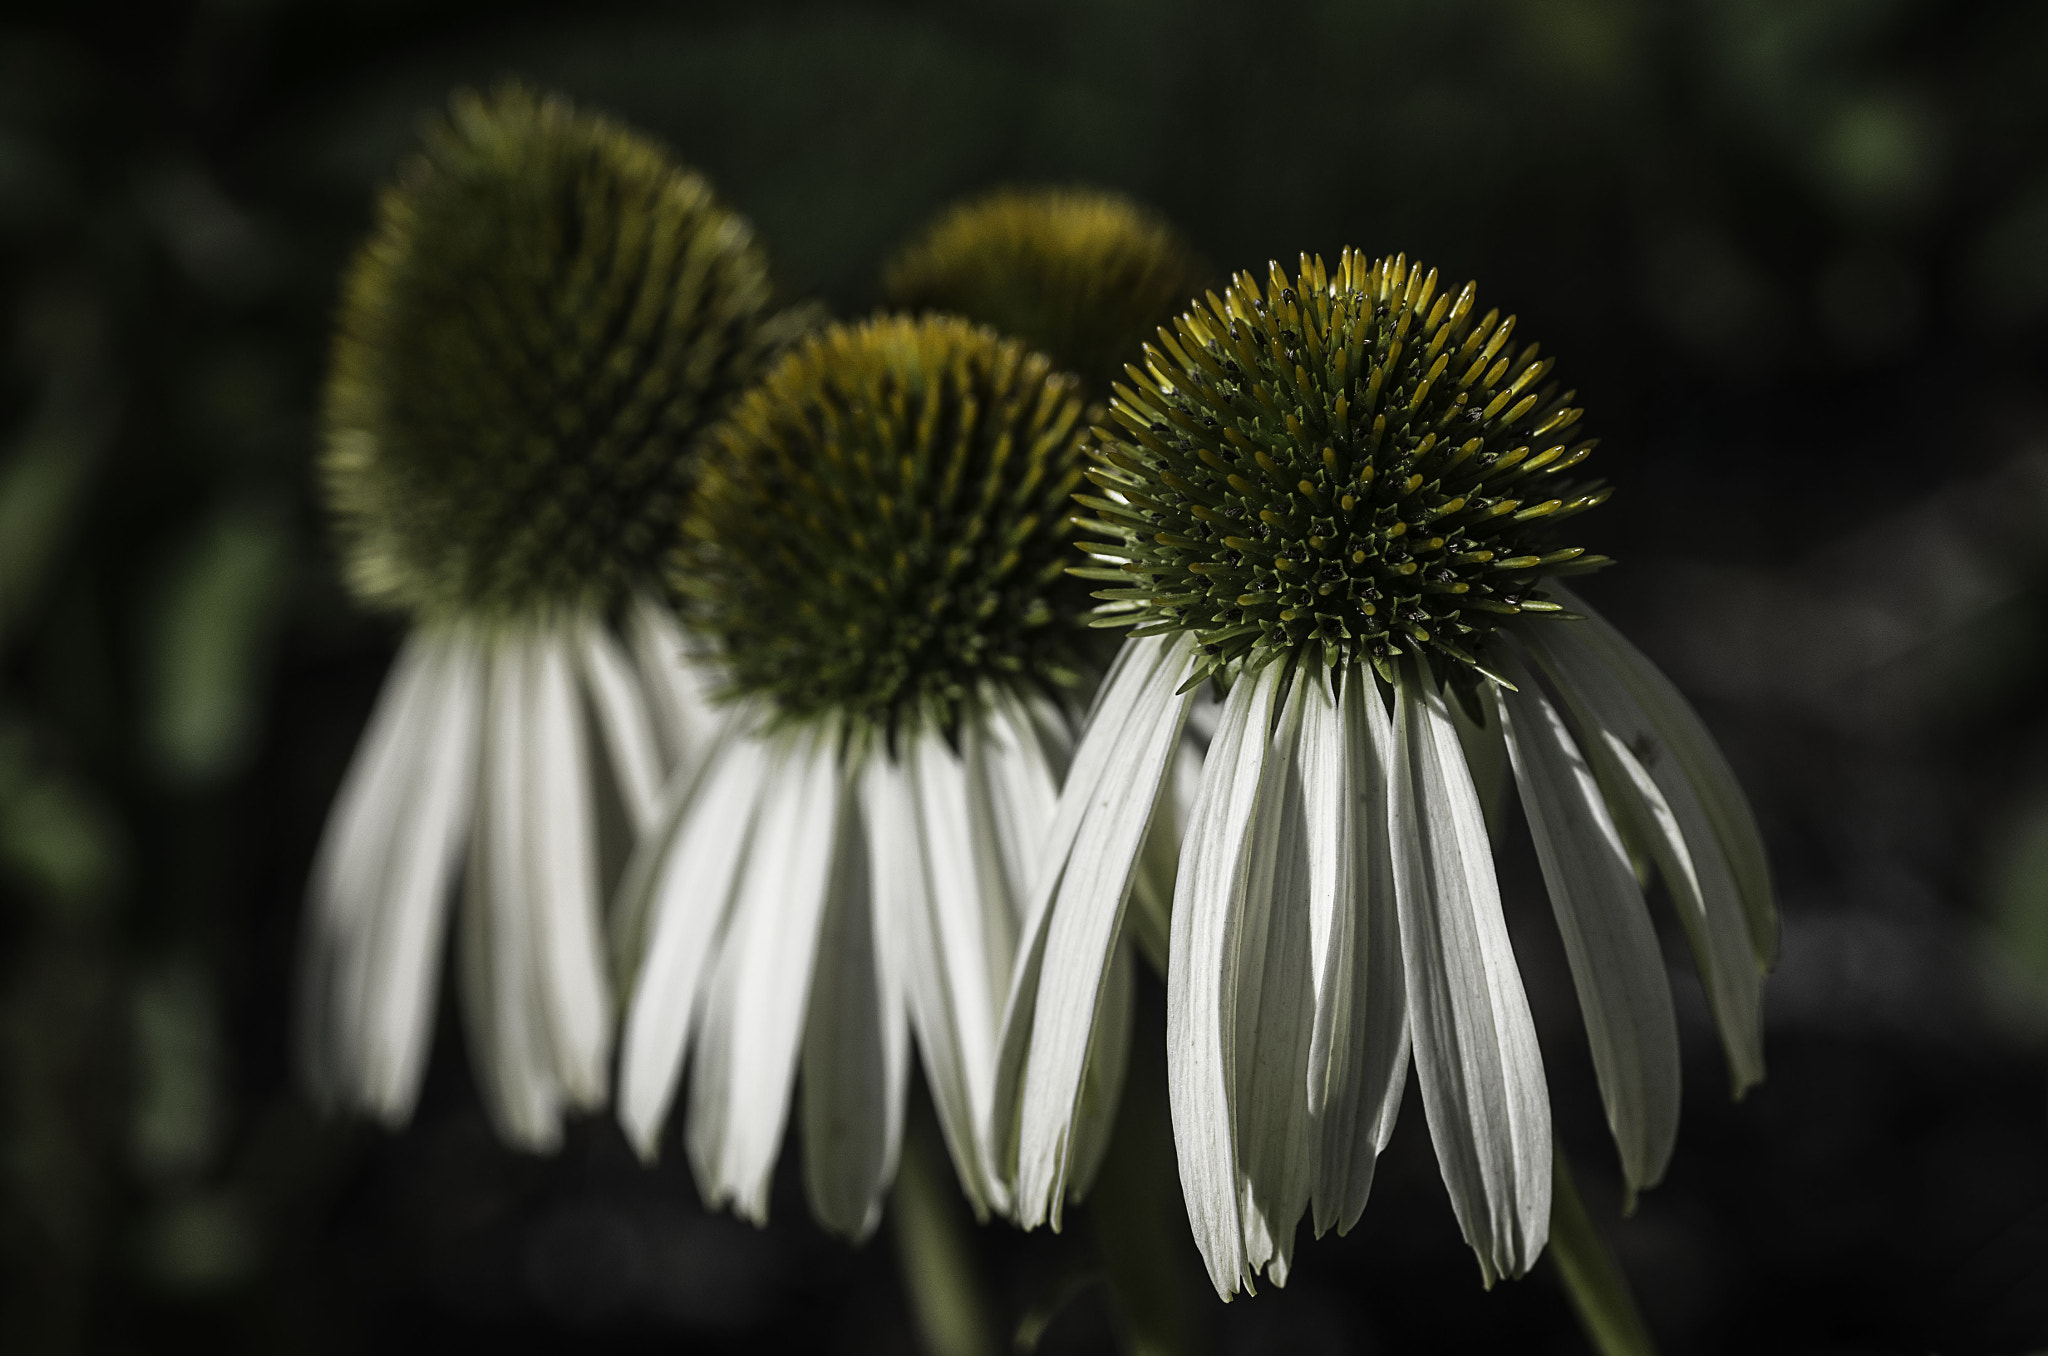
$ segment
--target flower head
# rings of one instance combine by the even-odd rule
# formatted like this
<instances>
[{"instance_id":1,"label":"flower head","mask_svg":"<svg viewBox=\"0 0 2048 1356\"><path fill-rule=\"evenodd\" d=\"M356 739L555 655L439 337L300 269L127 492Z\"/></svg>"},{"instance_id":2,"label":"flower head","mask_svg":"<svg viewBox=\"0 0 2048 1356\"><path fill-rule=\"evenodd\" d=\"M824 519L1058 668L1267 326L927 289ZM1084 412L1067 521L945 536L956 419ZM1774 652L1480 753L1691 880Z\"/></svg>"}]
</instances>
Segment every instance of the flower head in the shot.
<instances>
[{"instance_id":1,"label":"flower head","mask_svg":"<svg viewBox=\"0 0 2048 1356\"><path fill-rule=\"evenodd\" d=\"M704 178L676 164L656 143L608 119L510 85L488 97L462 92L379 202L376 225L345 280L326 408L326 480L347 549L349 579L364 601L425 616L508 614L556 603L614 606L656 574L688 499L692 444L725 404L757 375L792 323L776 317L767 257L748 224L718 201Z\"/></svg>"},{"instance_id":2,"label":"flower head","mask_svg":"<svg viewBox=\"0 0 2048 1356\"><path fill-rule=\"evenodd\" d=\"M632 867L622 901L642 954L626 1018L621 1065L620 1119L643 1154L654 1154L689 1049L688 1152L706 1199L761 1220L799 1066L805 1083L802 1137L813 1214L831 1229L859 1238L874 1228L896 1161L911 1030L963 1188L979 1211L1004 1205L980 1135L992 1094L996 1029L1040 837L1051 815L1070 740L1060 696L1081 656L1083 597L1060 577L1070 516L1063 501L1079 484L1081 403L1073 380L1015 341L947 316L836 326L793 350L734 411L709 453L675 582L726 673L735 727ZM1122 1042L1096 1060L1093 1084L1113 1096ZM1118 957L1111 983L1128 1002L1128 960ZM1102 1139L1079 1148L1084 1176Z\"/></svg>"},{"instance_id":3,"label":"flower head","mask_svg":"<svg viewBox=\"0 0 2048 1356\"><path fill-rule=\"evenodd\" d=\"M708 451L672 579L693 623L714 639L734 690L762 698L793 720L835 714L887 734L933 724L950 732L989 682L1050 696L1074 684L1084 633L1075 622L1085 603L1065 576L1082 407L1074 381L1039 355L959 319L889 317L825 332L798 348L740 401Z\"/></svg>"},{"instance_id":4,"label":"flower head","mask_svg":"<svg viewBox=\"0 0 2048 1356\"><path fill-rule=\"evenodd\" d=\"M1512 344L1516 318L1491 311L1474 321L1475 288L1439 291L1437 274L1397 258L1372 261L1347 249L1334 273L1305 258L1298 280L1273 267L1264 293L1247 273L1176 319L1111 407L1119 431L1101 430L1090 477L1114 496L1087 498L1116 567L1096 576L1125 586L1104 593L1141 632L1188 631L1203 649L1203 672L1315 651L1333 668L1368 662L1391 680L1394 660L1412 652L1435 666L1477 666L1488 634L1506 618L1561 611L1541 594L1541 581L1598 568L1606 559L1556 542L1559 523L1606 500L1609 490L1572 476L1595 447L1536 344Z\"/></svg>"},{"instance_id":5,"label":"flower head","mask_svg":"<svg viewBox=\"0 0 2048 1356\"><path fill-rule=\"evenodd\" d=\"M948 209L897 255L884 272L884 292L891 304L910 310L932 309L958 314L1019 338L1104 390L1136 347L1204 284L1208 269L1169 224L1121 196L1093 189L1001 189Z\"/></svg>"},{"instance_id":6,"label":"flower head","mask_svg":"<svg viewBox=\"0 0 2048 1356\"><path fill-rule=\"evenodd\" d=\"M487 98L461 93L381 202L376 228L347 277L326 409L326 477L358 597L412 614L413 624L331 814L311 883L302 998L303 1061L318 1097L399 1124L410 1116L425 1061L454 882L465 877L460 977L473 1058L490 1115L507 1140L530 1149L553 1146L565 1111L600 1104L606 1093L614 1016L599 922L599 776L609 775L635 834L655 825L663 778L693 758L710 722L674 618L654 597L659 560L675 545L701 431L766 361L792 322L773 313L765 259L748 226L649 140L565 103L508 86Z\"/></svg>"},{"instance_id":7,"label":"flower head","mask_svg":"<svg viewBox=\"0 0 2048 1356\"><path fill-rule=\"evenodd\" d=\"M1297 1219L1312 1208L1317 1232L1356 1222L1400 1104L1411 1057L1451 1203L1487 1281L1531 1266L1548 1237L1552 1142L1542 1057L1501 912L1480 779L1511 764L1572 971L1607 1114L1631 1191L1661 1178L1677 1133L1678 1065L1673 1001L1632 858L1653 860L1692 945L1738 1092L1763 1075L1757 1004L1776 929L1769 877L1753 818L1713 740L1669 683L1560 581L1603 562L1546 534L1607 494L1569 478L1591 447L1534 348L1510 349L1513 320L1472 319L1473 289L1439 293L1435 273L1347 252L1333 273L1315 258L1260 287L1248 274L1165 329L1110 410L1122 434L1097 431L1091 578L1109 584L1097 623L1133 626L1075 754L1032 901L1004 1023L989 1147L1022 1222L1056 1221L1071 1184L1071 1145L1087 1128L1086 1070L1141 845L1194 689L1206 675L1229 685L1180 848L1167 971L1169 1088L1189 1218L1219 1294L1288 1274Z\"/></svg>"}]
</instances>

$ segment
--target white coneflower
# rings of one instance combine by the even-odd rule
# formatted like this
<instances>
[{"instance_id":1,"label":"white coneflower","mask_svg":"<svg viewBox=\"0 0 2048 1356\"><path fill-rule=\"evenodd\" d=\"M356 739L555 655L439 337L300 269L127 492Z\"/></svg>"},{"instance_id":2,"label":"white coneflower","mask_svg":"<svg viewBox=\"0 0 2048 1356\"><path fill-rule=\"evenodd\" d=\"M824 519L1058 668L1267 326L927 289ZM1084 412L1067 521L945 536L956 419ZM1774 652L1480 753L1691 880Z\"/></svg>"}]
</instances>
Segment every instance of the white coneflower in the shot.
<instances>
[{"instance_id":1,"label":"white coneflower","mask_svg":"<svg viewBox=\"0 0 2048 1356\"><path fill-rule=\"evenodd\" d=\"M1189 1220L1216 1287L1226 1298L1260 1271L1284 1282L1297 1220L1312 1205L1317 1232L1356 1221L1398 1108L1412 1049L1430 1130L1456 1215L1488 1281L1527 1270L1548 1236L1552 1135L1541 1055L1499 903L1484 810L1473 776L1505 741L1578 992L1608 1118L1631 1192L1661 1178L1676 1134L1679 1071L1672 999L1630 853L1655 862L1690 939L1738 1092L1761 1077L1759 982L1776 937L1769 873L1748 806L1702 724L1657 670L1555 581L1605 562L1548 541L1551 526L1607 497L1570 475L1592 448L1534 346L1510 347L1514 318L1472 317L1473 289L1440 294L1435 272L1346 252L1334 274L1309 258L1292 280L1275 266L1264 292L1249 274L1178 318L1111 406L1118 432L1098 431L1091 506L1106 623L1135 625L1075 754L1007 1012L991 1143L1022 1223L1057 1222L1075 1140L1087 1127L1083 1074L1141 836L1194 687L1212 676L1230 683L1182 846L1168 972L1170 1095Z\"/></svg>"},{"instance_id":2,"label":"white coneflower","mask_svg":"<svg viewBox=\"0 0 2048 1356\"><path fill-rule=\"evenodd\" d=\"M736 726L631 870L622 907L641 919L642 956L622 1035L619 1114L634 1144L651 1158L691 1050L687 1145L705 1199L762 1221L799 1065L804 1081L802 1137L810 1202L821 1224L856 1239L873 1229L895 1170L912 1029L960 1183L980 1212L1003 1204L978 1135L991 1097L994 1046L1037 843L1052 815L1070 738L1060 698L1084 660L1086 595L1063 577L1083 411L1074 382L1017 342L951 317L840 325L796 348L738 403L706 455L675 583L728 675ZM1096 1096L1114 1097L1124 1043L1109 1040L1095 1066ZM1127 960L1118 957L1109 983L1127 996Z\"/></svg>"},{"instance_id":3,"label":"white coneflower","mask_svg":"<svg viewBox=\"0 0 2048 1356\"><path fill-rule=\"evenodd\" d=\"M457 877L467 875L459 967L472 1055L495 1126L513 1144L543 1150L558 1141L564 1109L593 1107L605 1098L615 1015L600 927L597 797L609 781L635 832L654 826L663 779L709 736L709 718L672 615L655 598L659 560L675 541L697 434L765 363L777 332L766 262L747 225L652 143L608 121L510 86L487 99L463 93L380 203L377 224L346 279L327 402L325 472L357 597L411 617L411 627L331 814L311 883L302 1000L302 1054L317 1097L398 1124L411 1115L430 1042L443 943Z\"/></svg>"}]
</instances>

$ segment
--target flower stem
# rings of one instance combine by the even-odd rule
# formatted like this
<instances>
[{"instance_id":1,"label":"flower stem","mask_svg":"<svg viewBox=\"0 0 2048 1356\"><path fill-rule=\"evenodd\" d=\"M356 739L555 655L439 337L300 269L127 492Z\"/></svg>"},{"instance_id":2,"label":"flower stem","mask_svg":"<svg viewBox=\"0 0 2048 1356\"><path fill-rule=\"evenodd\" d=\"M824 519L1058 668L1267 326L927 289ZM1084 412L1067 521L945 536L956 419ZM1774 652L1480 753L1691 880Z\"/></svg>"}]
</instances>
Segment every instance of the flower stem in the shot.
<instances>
[{"instance_id":1,"label":"flower stem","mask_svg":"<svg viewBox=\"0 0 2048 1356\"><path fill-rule=\"evenodd\" d=\"M890 1212L904 1286L922 1351L929 1356L998 1356L1002 1349L973 1259L975 1252L972 1222L954 1185L944 1150L930 1116L917 1106L907 1119L900 1165L893 1189Z\"/></svg>"},{"instance_id":2,"label":"flower stem","mask_svg":"<svg viewBox=\"0 0 2048 1356\"><path fill-rule=\"evenodd\" d=\"M1655 1356L1656 1348L1616 1259L1597 1231L1578 1192L1568 1163L1561 1149L1553 1151L1553 1189L1549 1255L1583 1331L1599 1356Z\"/></svg>"}]
</instances>

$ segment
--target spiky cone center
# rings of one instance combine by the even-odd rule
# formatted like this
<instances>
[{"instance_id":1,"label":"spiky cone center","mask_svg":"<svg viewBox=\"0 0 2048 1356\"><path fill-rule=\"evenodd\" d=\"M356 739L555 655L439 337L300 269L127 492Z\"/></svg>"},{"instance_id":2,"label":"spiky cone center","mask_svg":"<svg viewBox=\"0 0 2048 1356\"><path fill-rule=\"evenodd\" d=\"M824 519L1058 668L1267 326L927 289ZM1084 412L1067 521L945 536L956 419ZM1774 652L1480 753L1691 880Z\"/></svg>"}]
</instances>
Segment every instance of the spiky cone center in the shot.
<instances>
[{"instance_id":1,"label":"spiky cone center","mask_svg":"<svg viewBox=\"0 0 2048 1356\"><path fill-rule=\"evenodd\" d=\"M1093 383L1102 394L1140 344L1204 285L1211 275L1195 252L1167 222L1119 195L1084 189L1002 189L946 210L884 269L884 293L892 305L908 310L932 309L954 313L1017 337Z\"/></svg>"},{"instance_id":2,"label":"spiky cone center","mask_svg":"<svg viewBox=\"0 0 2048 1356\"><path fill-rule=\"evenodd\" d=\"M675 164L659 145L606 119L511 86L484 97L460 93L379 202L374 230L346 276L325 413L325 470L354 589L365 602L431 616L524 615L558 602L611 607L631 588L656 586L685 507L693 446L731 399L758 375L801 317L775 314L768 262L748 223L718 202L704 178Z\"/></svg>"},{"instance_id":3,"label":"spiky cone center","mask_svg":"<svg viewBox=\"0 0 2048 1356\"><path fill-rule=\"evenodd\" d=\"M1347 248L1334 272L1307 255L1293 278L1272 265L1264 291L1248 272L1162 328L1111 403L1108 425L1094 430L1089 477L1103 493L1076 496L1093 515L1079 525L1109 540L1081 545L1093 560L1075 573L1104 585L1097 625L1133 625L1133 635L1194 631L1209 670L1317 652L1334 669L1369 662L1391 683L1399 656L1413 655L1448 675L1484 669L1486 639L1506 619L1563 613L1542 595L1543 580L1597 569L1608 560L1555 542L1556 524L1606 500L1609 489L1573 477L1595 444L1578 436L1582 411L1549 378L1553 361L1511 343L1516 318L1491 311L1474 320L1475 288L1441 292L1436 273L1397 257L1373 260Z\"/></svg>"},{"instance_id":4,"label":"spiky cone center","mask_svg":"<svg viewBox=\"0 0 2048 1356\"><path fill-rule=\"evenodd\" d=\"M1086 638L1086 594L1065 577L1071 538L1071 495L1081 486L1083 411L1077 381L1022 344L955 317L884 317L829 328L794 348L734 408L708 449L671 578L690 619L717 642L734 694L764 698L789 718L843 717L843 729L889 738L929 725L952 733L991 683L1053 693L1074 683Z\"/></svg>"}]
</instances>

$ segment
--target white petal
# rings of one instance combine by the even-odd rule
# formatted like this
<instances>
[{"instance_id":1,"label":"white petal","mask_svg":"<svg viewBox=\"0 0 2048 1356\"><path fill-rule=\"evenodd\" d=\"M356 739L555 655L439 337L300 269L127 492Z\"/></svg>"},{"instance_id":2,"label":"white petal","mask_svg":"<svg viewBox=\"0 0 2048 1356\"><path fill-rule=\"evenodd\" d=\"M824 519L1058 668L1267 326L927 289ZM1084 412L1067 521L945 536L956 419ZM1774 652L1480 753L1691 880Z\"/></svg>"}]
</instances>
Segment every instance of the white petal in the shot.
<instances>
[{"instance_id":1,"label":"white petal","mask_svg":"<svg viewBox=\"0 0 2048 1356\"><path fill-rule=\"evenodd\" d=\"M1631 863L1596 780L1558 712L1523 666L1504 649L1495 660L1519 690L1494 689L1524 808L1573 975L1604 1104L1631 1192L1660 1181L1676 1140L1680 1101L1679 1052L1673 1003L1660 951Z\"/></svg>"},{"instance_id":2,"label":"white petal","mask_svg":"<svg viewBox=\"0 0 2048 1356\"><path fill-rule=\"evenodd\" d=\"M446 644L441 632L415 632L405 641L385 681L326 821L311 874L301 944L298 1042L303 1073L316 1102L327 1108L359 1102L361 1011L361 952L380 900L395 837L407 814L433 724L435 681L445 664Z\"/></svg>"},{"instance_id":3,"label":"white petal","mask_svg":"<svg viewBox=\"0 0 2048 1356\"><path fill-rule=\"evenodd\" d=\"M731 1202L737 1214L759 1223L766 1220L769 1186L785 1126L831 868L841 786L835 731L798 733L771 772L706 999L692 1080L687 1142L698 1185L712 1207Z\"/></svg>"},{"instance_id":4,"label":"white petal","mask_svg":"<svg viewBox=\"0 0 2048 1356\"><path fill-rule=\"evenodd\" d=\"M921 871L921 887L902 892L910 1007L936 1112L964 1190L978 1217L1001 1199L986 1164L979 1126L990 1103L999 997L1015 950L1017 928L995 831L987 819L987 793L970 789L969 767L935 731L908 740L902 769L878 768L876 780L901 782L913 802L912 840ZM877 800L896 801L903 792L886 785ZM977 739L971 729L962 731L963 743Z\"/></svg>"},{"instance_id":5,"label":"white petal","mask_svg":"<svg viewBox=\"0 0 2048 1356\"><path fill-rule=\"evenodd\" d=\"M1006 1184L1015 1183L1022 1126L1023 1081L1033 1039L1038 988L1054 906L1068 860L1094 793L1099 790L1139 702L1172 645L1167 637L1157 637L1124 644L1098 687L1072 765L1065 774L1053 820L1041 839L1020 941L999 1030L996 1073L990 1114L984 1131L993 1175ZM1027 1225L1045 1221L1048 1207L1042 1205Z\"/></svg>"},{"instance_id":6,"label":"white petal","mask_svg":"<svg viewBox=\"0 0 2048 1356\"><path fill-rule=\"evenodd\" d=\"M611 770L637 838L649 832L658 824L665 752L658 743L639 681L616 641L598 619L583 619L575 628L583 681L589 691Z\"/></svg>"},{"instance_id":7,"label":"white petal","mask_svg":"<svg viewBox=\"0 0 2048 1356\"><path fill-rule=\"evenodd\" d=\"M573 1105L588 1110L606 1099L614 1014L600 924L596 836L588 754L574 675L571 633L565 628L552 628L533 646L525 797L527 849L532 881L536 970L551 1054L563 1089Z\"/></svg>"},{"instance_id":8,"label":"white petal","mask_svg":"<svg viewBox=\"0 0 2048 1356\"><path fill-rule=\"evenodd\" d=\"M626 625L628 642L646 694L651 721L664 752L664 769L673 772L700 758L722 720L711 699L706 668L692 652L670 609L646 595L636 595L628 609Z\"/></svg>"},{"instance_id":9,"label":"white petal","mask_svg":"<svg viewBox=\"0 0 2048 1356\"><path fill-rule=\"evenodd\" d=\"M1064 1195L1068 1152L1097 1011L1118 936L1141 840L1186 711L1189 696L1178 691L1193 665L1193 650L1185 636L1127 642L1106 681L1095 718L1081 741L1044 848L1046 866L1036 885L1002 1026L991 1138L998 1165L1014 1164L1016 1191L1012 1209L1026 1227L1049 1220L1057 1228Z\"/></svg>"},{"instance_id":10,"label":"white petal","mask_svg":"<svg viewBox=\"0 0 2048 1356\"><path fill-rule=\"evenodd\" d=\"M649 935L644 960L637 965L624 1027L620 1066L619 1117L641 1157L652 1159L681 1075L686 1041L716 939L727 918L737 876L747 851L769 761L767 745L755 738L737 738L719 745L696 784L677 797L666 829L642 843L627 871L622 905L644 892Z\"/></svg>"},{"instance_id":11,"label":"white petal","mask_svg":"<svg viewBox=\"0 0 2048 1356\"><path fill-rule=\"evenodd\" d=\"M879 830L894 846L883 851L903 861L884 870L900 903L910 1007L933 1100L961 1185L978 1217L1007 1207L1007 1186L991 1172L985 1134L992 1097L997 1026L1016 950L1025 898L1057 800L1054 761L1063 757L1057 712L1039 711L1002 693L988 693L987 715L962 727L960 757L935 732L910 742L901 769L879 759L869 779Z\"/></svg>"},{"instance_id":12,"label":"white petal","mask_svg":"<svg viewBox=\"0 0 2048 1356\"><path fill-rule=\"evenodd\" d=\"M369 891L354 956L357 969L345 991L356 996L353 1036L355 1097L364 1108L389 1123L401 1123L410 1117L431 1043L437 990L454 873L459 863L474 796L481 681L475 647L460 633L440 638L438 660L431 661L412 728L399 727L397 738L418 741L416 759L406 771L413 784L392 789L393 819L369 820L368 833L389 833L382 854L364 853L364 866L381 855L381 873L361 879L354 887Z\"/></svg>"},{"instance_id":13,"label":"white petal","mask_svg":"<svg viewBox=\"0 0 2048 1356\"><path fill-rule=\"evenodd\" d=\"M1316 1232L1348 1231L1362 1214L1370 1192L1377 1157L1390 1139L1402 1100L1410 1057L1409 1020L1388 827L1395 753L1392 729L1375 678L1361 666L1346 674L1339 712L1344 752L1344 792L1348 804L1350 896L1345 899L1341 939L1334 924L1328 971L1319 971L1318 1032L1322 1032L1322 995L1329 1000L1327 1065L1319 1075L1324 1098L1314 1192ZM1319 1078L1312 1056L1311 1079Z\"/></svg>"},{"instance_id":14,"label":"white petal","mask_svg":"<svg viewBox=\"0 0 2048 1356\"><path fill-rule=\"evenodd\" d=\"M540 885L531 868L529 803L533 776L530 730L534 716L532 639L516 635L493 638L488 653L488 685L479 809L464 900L461 957L462 992L474 1067L486 1109L502 1139L535 1152L559 1146L562 1094L548 1042L537 977L536 892Z\"/></svg>"},{"instance_id":15,"label":"white petal","mask_svg":"<svg viewBox=\"0 0 2048 1356\"><path fill-rule=\"evenodd\" d=\"M1527 1271L1547 1238L1551 1176L1550 1122L1540 1049L1501 911L1483 817L1443 695L1425 670L1409 669L1398 683L1390 831L1415 1061L1438 1162L1465 1237L1476 1253L1486 1282Z\"/></svg>"},{"instance_id":16,"label":"white petal","mask_svg":"<svg viewBox=\"0 0 2048 1356\"><path fill-rule=\"evenodd\" d=\"M895 1175L901 1139L908 1059L903 990L886 906L871 890L867 834L858 797L842 787L826 900L820 922L819 953L804 1026L802 1119L807 1190L814 1218L824 1227L857 1242L871 1235L881 1216L884 1195Z\"/></svg>"},{"instance_id":17,"label":"white petal","mask_svg":"<svg viewBox=\"0 0 2048 1356\"><path fill-rule=\"evenodd\" d=\"M359 932L377 893L367 883L383 879L396 826L405 820L401 803L414 785L422 740L434 727L431 719L450 652L451 636L442 630L413 631L403 643L384 682L326 820L310 876L309 901L312 922L334 934Z\"/></svg>"},{"instance_id":18,"label":"white petal","mask_svg":"<svg viewBox=\"0 0 2048 1356\"><path fill-rule=\"evenodd\" d=\"M1157 973L1164 975L1167 964L1171 918L1183 829L1199 789L1204 752L1219 708L1209 701L1209 731L1198 738L1192 727L1193 713L1202 707L1200 696L1210 685L1204 682L1190 706L1190 719L1174 752L1172 765L1157 801L1142 844L1125 925L1135 946Z\"/></svg>"},{"instance_id":19,"label":"white petal","mask_svg":"<svg viewBox=\"0 0 2048 1356\"><path fill-rule=\"evenodd\" d=\"M1761 975L1733 873L1688 772L1672 754L1634 696L1585 640L1583 624L1547 621L1517 632L1554 681L1586 733L1586 752L1611 808L1628 820L1633 840L1649 846L1689 940L1729 1063L1732 1090L1737 1096L1763 1077Z\"/></svg>"},{"instance_id":20,"label":"white petal","mask_svg":"<svg viewBox=\"0 0 2048 1356\"><path fill-rule=\"evenodd\" d=\"M1030 894L1044 864L1044 841L1058 808L1060 778L1071 755L1071 739L1058 712L1043 701L1023 701L1005 694L990 693L988 718L969 729L962 749L970 768L970 791L986 807L976 813L986 819L999 849L1006 905L1019 929ZM1009 965L1006 960L1000 971L1001 983L1007 985Z\"/></svg>"},{"instance_id":21,"label":"white petal","mask_svg":"<svg viewBox=\"0 0 2048 1356\"><path fill-rule=\"evenodd\" d=\"M1077 1202L1084 1199L1094 1183L1112 1140L1128 1061L1130 1039L1135 1016L1135 983L1130 945L1118 945L1105 975L1076 1114L1068 1161L1066 1185L1067 1200Z\"/></svg>"},{"instance_id":22,"label":"white petal","mask_svg":"<svg viewBox=\"0 0 2048 1356\"><path fill-rule=\"evenodd\" d=\"M1233 1111L1240 1037L1236 992L1243 898L1253 869L1253 850L1271 718L1280 680L1277 665L1238 679L1226 701L1205 761L1203 781L1185 835L1176 888L1169 960L1167 1046L1169 1094L1181 1180L1194 1237L1217 1293L1227 1299L1251 1279L1241 1218L1237 1146Z\"/></svg>"},{"instance_id":23,"label":"white petal","mask_svg":"<svg viewBox=\"0 0 2048 1356\"><path fill-rule=\"evenodd\" d=\"M1349 749L1339 700L1323 667L1315 666L1298 685L1303 705L1299 768L1309 851L1309 886L1306 899L1315 1001L1315 1017L1306 1082L1306 1102L1311 1114L1322 1115L1329 1091L1332 1044L1345 1041L1337 1031L1349 1005L1355 929L1365 924L1361 903L1367 862L1354 851L1359 834L1355 819L1370 814L1371 808L1349 784ZM1362 680L1354 672L1347 687Z\"/></svg>"},{"instance_id":24,"label":"white petal","mask_svg":"<svg viewBox=\"0 0 2048 1356\"><path fill-rule=\"evenodd\" d=\"M1323 675L1313 666L1298 670L1267 746L1253 843L1234 928L1234 977L1224 972L1237 1027L1232 1099L1246 1263L1254 1273L1263 1267L1274 1284L1285 1285L1298 1221L1308 1203L1317 1148L1307 1086L1315 1013L1315 971L1312 960L1310 895L1318 874L1325 874L1337 845L1326 842L1322 873L1312 859L1302 768L1304 709Z\"/></svg>"},{"instance_id":25,"label":"white petal","mask_svg":"<svg viewBox=\"0 0 2048 1356\"><path fill-rule=\"evenodd\" d=\"M1212 698L1203 703L1208 683L1197 690L1183 738L1177 743L1171 768L1146 833L1131 899L1131 910L1127 924L1135 944L1157 973L1163 975L1166 969L1171 916L1183 830L1199 790L1205 753L1221 707ZM1206 709L1208 713L1207 731L1196 735L1194 716Z\"/></svg>"},{"instance_id":26,"label":"white petal","mask_svg":"<svg viewBox=\"0 0 2048 1356\"><path fill-rule=\"evenodd\" d=\"M714 766L724 766L730 748L741 745L753 746L754 771L749 786L757 785L768 754L762 732L766 727L762 709L737 705L725 713L720 724L683 766L677 768L662 787L656 827L639 841L628 858L610 903L606 924L613 974L629 976L638 973L655 923L652 914L661 897L657 887L666 888L659 873L667 861L667 845L674 842L685 815L698 813L695 808L706 795Z\"/></svg>"},{"instance_id":27,"label":"white petal","mask_svg":"<svg viewBox=\"0 0 2048 1356\"><path fill-rule=\"evenodd\" d=\"M1779 929L1767 853L1750 804L1726 759L1702 721L1668 678L1615 629L1573 593L1553 583L1546 586L1565 606L1585 614L1586 622L1566 624L1626 687L1686 775L1728 861L1740 897L1757 962L1767 969L1776 956Z\"/></svg>"}]
</instances>

